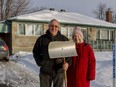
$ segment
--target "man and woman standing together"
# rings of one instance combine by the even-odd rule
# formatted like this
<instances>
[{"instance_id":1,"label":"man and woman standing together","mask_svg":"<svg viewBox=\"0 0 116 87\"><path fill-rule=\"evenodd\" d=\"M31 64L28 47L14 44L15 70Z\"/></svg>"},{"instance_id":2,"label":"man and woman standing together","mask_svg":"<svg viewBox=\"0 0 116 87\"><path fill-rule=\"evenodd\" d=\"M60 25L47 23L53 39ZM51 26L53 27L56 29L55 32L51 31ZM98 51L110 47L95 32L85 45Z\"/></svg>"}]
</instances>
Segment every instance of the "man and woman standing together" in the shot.
<instances>
[{"instance_id":1,"label":"man and woman standing together","mask_svg":"<svg viewBox=\"0 0 116 87\"><path fill-rule=\"evenodd\" d=\"M33 56L36 62L36 63L40 68L40 75L39 73L40 81L40 87L51 87L52 83L53 83L53 87L63 87L64 75L64 70L67 71L67 86L70 87L90 87L90 81L95 79L95 76L96 62L93 50L89 44L84 42L84 39L83 34L80 28L79 27L75 27L74 32L73 30L72 38L75 43L76 49L77 54L79 55L72 58L66 58L65 64L63 58L51 59L49 57L48 50L48 46L50 42L55 41L68 41L68 38L60 33L59 28L60 28L60 24L56 19L52 19L49 24L49 29L45 32L47 33L43 35L38 38L34 46L33 51Z\"/></svg>"}]
</instances>

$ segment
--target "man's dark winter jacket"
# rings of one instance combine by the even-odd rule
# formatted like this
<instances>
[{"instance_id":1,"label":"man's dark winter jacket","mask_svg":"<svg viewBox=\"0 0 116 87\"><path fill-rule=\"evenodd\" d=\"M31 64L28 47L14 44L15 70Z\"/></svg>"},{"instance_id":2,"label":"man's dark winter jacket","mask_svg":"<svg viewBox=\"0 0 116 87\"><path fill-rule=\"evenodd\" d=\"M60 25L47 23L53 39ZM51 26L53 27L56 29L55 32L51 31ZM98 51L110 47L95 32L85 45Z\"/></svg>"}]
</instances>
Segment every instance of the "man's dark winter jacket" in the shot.
<instances>
[{"instance_id":1,"label":"man's dark winter jacket","mask_svg":"<svg viewBox=\"0 0 116 87\"><path fill-rule=\"evenodd\" d=\"M69 39L63 35L58 31L57 35L54 37L51 36L49 32L49 30L47 30L46 34L43 35L38 38L33 49L33 55L36 62L39 67L40 65L40 73L42 73L46 74L51 75L59 73L63 73L64 71L62 67L63 61L63 59L50 59L48 52L48 46L50 42L55 41L66 41ZM70 58L66 58L66 60L69 64L71 61L71 59Z\"/></svg>"}]
</instances>

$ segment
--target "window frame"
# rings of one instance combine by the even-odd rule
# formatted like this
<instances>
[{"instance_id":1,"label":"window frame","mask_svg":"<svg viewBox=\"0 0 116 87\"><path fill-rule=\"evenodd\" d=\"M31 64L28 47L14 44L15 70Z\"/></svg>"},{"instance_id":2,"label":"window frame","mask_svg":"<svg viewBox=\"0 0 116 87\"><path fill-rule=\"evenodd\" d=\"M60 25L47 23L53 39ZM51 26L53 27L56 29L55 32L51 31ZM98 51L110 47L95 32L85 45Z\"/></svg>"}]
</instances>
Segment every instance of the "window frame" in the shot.
<instances>
[{"instance_id":1,"label":"window frame","mask_svg":"<svg viewBox=\"0 0 116 87\"><path fill-rule=\"evenodd\" d=\"M33 24L29 23L18 23L17 26L17 35L20 36L42 36L40 35L44 34L44 30L43 25L42 23L37 24L35 23L36 24L32 23ZM25 33L22 34L21 35L20 30L21 30ZM24 26L21 28L23 29L20 29L20 25ZM37 29L39 31L37 35ZM30 32L29 30L30 27Z\"/></svg>"}]
</instances>

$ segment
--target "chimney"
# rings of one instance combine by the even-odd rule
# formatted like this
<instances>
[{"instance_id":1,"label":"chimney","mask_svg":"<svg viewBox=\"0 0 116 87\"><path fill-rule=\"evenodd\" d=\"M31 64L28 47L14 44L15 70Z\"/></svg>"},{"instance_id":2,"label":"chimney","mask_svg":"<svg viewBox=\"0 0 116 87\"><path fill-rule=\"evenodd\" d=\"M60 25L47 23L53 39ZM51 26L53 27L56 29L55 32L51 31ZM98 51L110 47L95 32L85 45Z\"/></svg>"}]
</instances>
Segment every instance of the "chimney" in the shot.
<instances>
[{"instance_id":1,"label":"chimney","mask_svg":"<svg viewBox=\"0 0 116 87\"><path fill-rule=\"evenodd\" d=\"M112 22L112 12L110 8L109 7L107 12L106 10L106 21L108 22Z\"/></svg>"}]
</instances>

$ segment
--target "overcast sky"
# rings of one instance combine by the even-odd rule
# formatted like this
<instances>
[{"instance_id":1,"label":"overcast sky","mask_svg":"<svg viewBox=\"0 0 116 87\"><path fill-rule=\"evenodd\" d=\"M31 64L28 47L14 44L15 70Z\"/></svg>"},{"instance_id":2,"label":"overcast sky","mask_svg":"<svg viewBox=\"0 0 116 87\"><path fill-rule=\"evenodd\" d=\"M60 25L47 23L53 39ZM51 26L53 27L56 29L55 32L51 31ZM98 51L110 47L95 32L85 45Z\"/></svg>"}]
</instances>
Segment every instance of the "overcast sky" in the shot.
<instances>
[{"instance_id":1,"label":"overcast sky","mask_svg":"<svg viewBox=\"0 0 116 87\"><path fill-rule=\"evenodd\" d=\"M54 8L57 10L64 9L69 12L75 12L83 14L88 16L92 16L95 17L95 14L93 12L94 9L95 11L100 3L105 4L107 4L105 5L109 8L110 7L115 13L116 11L116 0L32 0L32 6L35 7L37 6L38 7Z\"/></svg>"}]
</instances>

